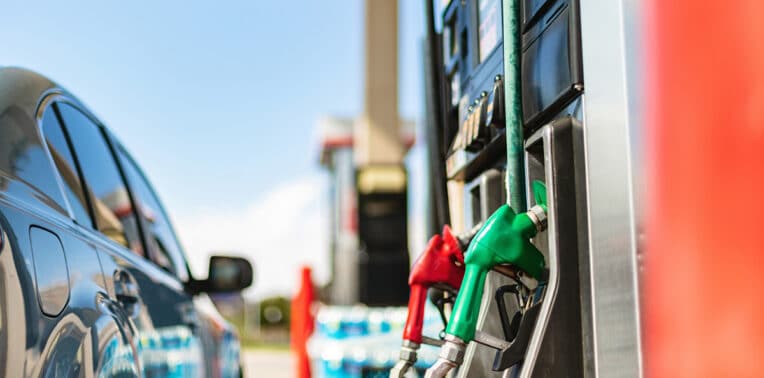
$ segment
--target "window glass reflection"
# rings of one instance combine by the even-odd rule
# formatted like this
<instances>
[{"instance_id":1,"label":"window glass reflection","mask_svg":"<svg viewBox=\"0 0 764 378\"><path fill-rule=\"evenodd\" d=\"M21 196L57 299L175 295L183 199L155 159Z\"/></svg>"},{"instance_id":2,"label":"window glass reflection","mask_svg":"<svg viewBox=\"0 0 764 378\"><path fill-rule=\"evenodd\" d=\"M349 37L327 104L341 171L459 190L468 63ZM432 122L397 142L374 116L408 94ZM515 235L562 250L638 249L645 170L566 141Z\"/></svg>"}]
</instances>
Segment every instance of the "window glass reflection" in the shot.
<instances>
[{"instance_id":1,"label":"window glass reflection","mask_svg":"<svg viewBox=\"0 0 764 378\"><path fill-rule=\"evenodd\" d=\"M60 103L59 111L70 137L71 142L80 165L85 183L90 193L92 208L95 219L96 228L109 238L143 256L144 254L138 231L135 213L131 203L130 197L110 149L99 127L80 111L67 104Z\"/></svg>"},{"instance_id":2,"label":"window glass reflection","mask_svg":"<svg viewBox=\"0 0 764 378\"><path fill-rule=\"evenodd\" d=\"M72 210L75 221L84 226L91 227L93 223L88 211L88 207L72 153L68 142L56 114L55 105L47 108L43 116L43 133L50 152L54 162L57 166L67 199Z\"/></svg>"},{"instance_id":3,"label":"window glass reflection","mask_svg":"<svg viewBox=\"0 0 764 378\"><path fill-rule=\"evenodd\" d=\"M187 270L185 266L185 259L182 253L182 249L176 237L168 217L164 211L158 198L152 188L130 156L120 147L117 152L128 182L133 192L137 206L148 228L146 231L148 248L152 251L152 257L158 265L177 275L183 280L187 277Z\"/></svg>"}]
</instances>

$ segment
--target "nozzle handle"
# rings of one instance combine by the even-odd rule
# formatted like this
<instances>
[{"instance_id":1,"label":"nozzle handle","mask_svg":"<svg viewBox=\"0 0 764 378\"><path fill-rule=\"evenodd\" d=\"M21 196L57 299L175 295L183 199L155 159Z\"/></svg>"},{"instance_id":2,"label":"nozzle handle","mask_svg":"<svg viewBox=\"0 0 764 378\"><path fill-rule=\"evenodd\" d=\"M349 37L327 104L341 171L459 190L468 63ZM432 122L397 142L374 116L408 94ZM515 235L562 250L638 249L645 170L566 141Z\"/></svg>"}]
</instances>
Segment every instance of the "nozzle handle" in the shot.
<instances>
[{"instance_id":1,"label":"nozzle handle","mask_svg":"<svg viewBox=\"0 0 764 378\"><path fill-rule=\"evenodd\" d=\"M412 284L410 287L410 295L408 307L408 313L406 322L403 333L403 339L420 344L422 343L422 333L424 316L425 304L427 297L427 287L420 284Z\"/></svg>"},{"instance_id":2,"label":"nozzle handle","mask_svg":"<svg viewBox=\"0 0 764 378\"><path fill-rule=\"evenodd\" d=\"M446 333L457 337L466 342L473 341L477 322L480 309L487 272L485 268L479 265L468 264L466 268L465 274L460 291L459 291L451 317L446 329Z\"/></svg>"}]
</instances>

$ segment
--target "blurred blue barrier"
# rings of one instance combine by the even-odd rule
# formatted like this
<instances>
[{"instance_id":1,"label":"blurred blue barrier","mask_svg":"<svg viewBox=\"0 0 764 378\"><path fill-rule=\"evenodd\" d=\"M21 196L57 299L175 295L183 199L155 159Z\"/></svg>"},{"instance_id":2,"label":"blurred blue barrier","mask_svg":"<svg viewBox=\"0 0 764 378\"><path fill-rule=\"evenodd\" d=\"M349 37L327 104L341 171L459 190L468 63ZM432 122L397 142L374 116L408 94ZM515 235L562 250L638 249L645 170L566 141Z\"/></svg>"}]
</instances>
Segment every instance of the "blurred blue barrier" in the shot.
<instances>
[{"instance_id":1,"label":"blurred blue barrier","mask_svg":"<svg viewBox=\"0 0 764 378\"><path fill-rule=\"evenodd\" d=\"M308 350L312 363L313 376L319 378L365 378L386 377L398 358L403 330L407 314L407 307L370 308L363 306L322 306L316 317L316 331L308 342ZM423 345L419 351L416 369L412 369L412 377L422 376L424 370L437 360L438 348ZM424 323L424 334L436 338L444 327L435 308L428 303Z\"/></svg>"}]
</instances>

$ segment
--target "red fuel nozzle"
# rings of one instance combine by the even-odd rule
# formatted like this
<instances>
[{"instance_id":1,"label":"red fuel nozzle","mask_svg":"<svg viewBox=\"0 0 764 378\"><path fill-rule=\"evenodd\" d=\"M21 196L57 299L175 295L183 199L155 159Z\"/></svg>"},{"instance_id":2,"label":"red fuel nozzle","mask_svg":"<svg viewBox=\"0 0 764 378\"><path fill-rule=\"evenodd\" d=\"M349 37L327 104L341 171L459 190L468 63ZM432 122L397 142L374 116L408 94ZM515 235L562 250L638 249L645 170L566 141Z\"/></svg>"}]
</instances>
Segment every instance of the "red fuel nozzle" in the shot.
<instances>
[{"instance_id":1,"label":"red fuel nozzle","mask_svg":"<svg viewBox=\"0 0 764 378\"><path fill-rule=\"evenodd\" d=\"M442 285L458 290L464 275L464 257L458 241L448 226L444 226L442 235L436 235L431 238L425 250L414 263L409 279L409 284L411 289L408 310L408 315L402 339L420 344L422 340L422 332L425 303L427 299L427 291L431 286Z\"/></svg>"},{"instance_id":2,"label":"red fuel nozzle","mask_svg":"<svg viewBox=\"0 0 764 378\"><path fill-rule=\"evenodd\" d=\"M459 241L448 226L444 226L442 234L433 236L428 243L424 251L414 263L409 277L410 293L408 308L408 314L403 334L403 344L401 350L400 359L390 372L390 378L400 378L405 376L407 370L416 362L418 349L423 340L422 332L427 291L431 286L444 286L457 291L461 285L465 270L463 253Z\"/></svg>"}]
</instances>

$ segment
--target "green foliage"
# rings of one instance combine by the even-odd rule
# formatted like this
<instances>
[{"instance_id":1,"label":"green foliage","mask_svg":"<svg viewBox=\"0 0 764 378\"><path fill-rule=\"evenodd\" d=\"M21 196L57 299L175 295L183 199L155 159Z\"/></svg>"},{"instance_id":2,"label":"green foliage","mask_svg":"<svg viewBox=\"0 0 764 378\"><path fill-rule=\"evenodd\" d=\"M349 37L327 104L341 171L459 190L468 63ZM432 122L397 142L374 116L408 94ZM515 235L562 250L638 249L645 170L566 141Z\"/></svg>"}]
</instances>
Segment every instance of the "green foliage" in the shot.
<instances>
[{"instance_id":1,"label":"green foliage","mask_svg":"<svg viewBox=\"0 0 764 378\"><path fill-rule=\"evenodd\" d=\"M261 323L264 328L275 327L289 327L290 321L290 315L291 303L289 299L284 297L271 297L260 302L259 307Z\"/></svg>"}]
</instances>

